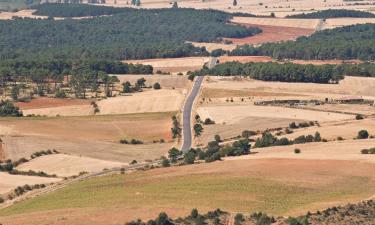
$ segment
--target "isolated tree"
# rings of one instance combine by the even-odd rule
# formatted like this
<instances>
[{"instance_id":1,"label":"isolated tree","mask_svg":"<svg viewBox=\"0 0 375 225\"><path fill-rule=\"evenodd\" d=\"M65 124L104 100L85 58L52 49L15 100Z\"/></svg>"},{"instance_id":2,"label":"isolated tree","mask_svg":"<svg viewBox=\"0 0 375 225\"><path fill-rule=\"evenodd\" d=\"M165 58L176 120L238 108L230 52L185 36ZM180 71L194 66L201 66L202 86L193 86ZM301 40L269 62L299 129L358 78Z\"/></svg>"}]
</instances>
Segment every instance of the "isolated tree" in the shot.
<instances>
[{"instance_id":1,"label":"isolated tree","mask_svg":"<svg viewBox=\"0 0 375 225\"><path fill-rule=\"evenodd\" d=\"M233 6L237 6L237 0L233 0Z\"/></svg>"},{"instance_id":2,"label":"isolated tree","mask_svg":"<svg viewBox=\"0 0 375 225\"><path fill-rule=\"evenodd\" d=\"M362 130L358 132L358 134L357 138L360 139L367 139L369 136L369 134L367 130Z\"/></svg>"},{"instance_id":3,"label":"isolated tree","mask_svg":"<svg viewBox=\"0 0 375 225\"><path fill-rule=\"evenodd\" d=\"M314 141L316 142L320 142L321 140L321 136L319 132L316 132L314 136Z\"/></svg>"},{"instance_id":4,"label":"isolated tree","mask_svg":"<svg viewBox=\"0 0 375 225\"><path fill-rule=\"evenodd\" d=\"M201 124L195 124L193 128L194 128L195 135L196 137L201 135L201 133L203 130L203 128Z\"/></svg>"},{"instance_id":5,"label":"isolated tree","mask_svg":"<svg viewBox=\"0 0 375 225\"><path fill-rule=\"evenodd\" d=\"M19 96L20 92L18 85L14 86L13 86L11 90L11 96L14 101L17 101Z\"/></svg>"},{"instance_id":6,"label":"isolated tree","mask_svg":"<svg viewBox=\"0 0 375 225\"><path fill-rule=\"evenodd\" d=\"M157 90L161 89L161 86L157 81L153 86L154 89Z\"/></svg>"},{"instance_id":7,"label":"isolated tree","mask_svg":"<svg viewBox=\"0 0 375 225\"><path fill-rule=\"evenodd\" d=\"M141 1L140 0L136 0L136 6L141 6Z\"/></svg>"},{"instance_id":8,"label":"isolated tree","mask_svg":"<svg viewBox=\"0 0 375 225\"><path fill-rule=\"evenodd\" d=\"M192 151L187 151L189 152L185 153L184 158L184 163L187 164L194 164L196 156L196 154Z\"/></svg>"},{"instance_id":9,"label":"isolated tree","mask_svg":"<svg viewBox=\"0 0 375 225\"><path fill-rule=\"evenodd\" d=\"M137 0L131 0L131 5L136 5Z\"/></svg>"},{"instance_id":10,"label":"isolated tree","mask_svg":"<svg viewBox=\"0 0 375 225\"><path fill-rule=\"evenodd\" d=\"M144 87L145 85L146 79L142 77L143 78L141 78L137 80L137 83L140 87Z\"/></svg>"},{"instance_id":11,"label":"isolated tree","mask_svg":"<svg viewBox=\"0 0 375 225\"><path fill-rule=\"evenodd\" d=\"M125 93L131 93L132 92L131 83L128 81L127 81L123 83L122 82L123 90L122 92Z\"/></svg>"},{"instance_id":12,"label":"isolated tree","mask_svg":"<svg viewBox=\"0 0 375 225\"><path fill-rule=\"evenodd\" d=\"M221 137L219 135L215 135L214 137L215 141L220 142L221 142Z\"/></svg>"},{"instance_id":13,"label":"isolated tree","mask_svg":"<svg viewBox=\"0 0 375 225\"><path fill-rule=\"evenodd\" d=\"M196 218L197 218L199 214L197 209L196 208L192 209L191 214L191 216L190 214L191 218L195 219Z\"/></svg>"},{"instance_id":14,"label":"isolated tree","mask_svg":"<svg viewBox=\"0 0 375 225\"><path fill-rule=\"evenodd\" d=\"M175 147L171 148L168 152L168 158L172 161L170 162L175 163L177 161L178 157L182 155L182 154L183 153L176 148Z\"/></svg>"},{"instance_id":15,"label":"isolated tree","mask_svg":"<svg viewBox=\"0 0 375 225\"><path fill-rule=\"evenodd\" d=\"M172 7L173 8L178 8L178 4L177 1L174 1Z\"/></svg>"},{"instance_id":16,"label":"isolated tree","mask_svg":"<svg viewBox=\"0 0 375 225\"><path fill-rule=\"evenodd\" d=\"M163 157L162 160L162 166L165 167L169 167L170 166L170 162L167 158Z\"/></svg>"}]
</instances>

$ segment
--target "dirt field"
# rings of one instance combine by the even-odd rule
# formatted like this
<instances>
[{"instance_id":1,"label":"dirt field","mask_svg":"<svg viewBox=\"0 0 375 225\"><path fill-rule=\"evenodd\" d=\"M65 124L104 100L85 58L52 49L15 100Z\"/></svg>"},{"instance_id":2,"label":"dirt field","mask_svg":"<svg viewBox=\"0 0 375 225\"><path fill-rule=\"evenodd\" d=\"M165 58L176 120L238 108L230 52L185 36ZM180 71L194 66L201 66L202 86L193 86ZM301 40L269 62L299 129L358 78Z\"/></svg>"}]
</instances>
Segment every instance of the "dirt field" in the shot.
<instances>
[{"instance_id":1,"label":"dirt field","mask_svg":"<svg viewBox=\"0 0 375 225\"><path fill-rule=\"evenodd\" d=\"M19 186L22 186L26 184L32 185L37 184L47 184L56 182L62 180L59 178L48 178L31 176L11 175L7 173L0 172L0 194L3 194L8 192L14 189Z\"/></svg>"},{"instance_id":2,"label":"dirt field","mask_svg":"<svg viewBox=\"0 0 375 225\"><path fill-rule=\"evenodd\" d=\"M4 142L6 157L16 160L22 157L29 157L33 152L50 149L55 149L63 153L69 153L75 155L80 155L98 159L123 162L129 162L134 159L141 161L144 160L157 158L164 154L175 143L152 144L152 141L163 139L167 142L171 140L171 116L176 113L147 113L143 114L136 114L104 116L72 117L40 118L6 119L0 120L0 136ZM129 145L119 144L119 140L123 138L129 139L134 138L144 141L147 144L139 145Z\"/></svg>"},{"instance_id":3,"label":"dirt field","mask_svg":"<svg viewBox=\"0 0 375 225\"><path fill-rule=\"evenodd\" d=\"M315 31L314 29L310 29L297 27L275 26L265 25L248 24L241 23L241 25L245 25L249 27L259 27L263 32L257 35L244 38L226 38L226 40L230 41L238 45L251 44L256 45L266 43L280 42L281 41L295 40L299 37L304 36L308 36L314 33Z\"/></svg>"},{"instance_id":4,"label":"dirt field","mask_svg":"<svg viewBox=\"0 0 375 225\"><path fill-rule=\"evenodd\" d=\"M257 159L259 160L238 160L163 169L158 169L126 175L107 176L77 183L60 191L23 202L12 207L0 211L0 217L4 224L20 224L27 219L31 225L42 222L50 224L78 224L121 224L126 221L144 216L146 220L162 209L172 216L180 215L188 212L195 207L202 211L218 208L233 212L242 212L263 211L273 215L286 215L302 213L352 201L356 201L372 196L375 185L375 176L371 173L362 172L375 170L375 164L357 162L353 161L325 160ZM105 213L98 213L102 211L105 206ZM145 215L146 208L150 213ZM58 218L64 218L63 223ZM132 212L131 214L118 212Z\"/></svg>"},{"instance_id":5,"label":"dirt field","mask_svg":"<svg viewBox=\"0 0 375 225\"><path fill-rule=\"evenodd\" d=\"M39 98L33 99L29 102L19 102L14 105L18 106L21 110L35 109L40 108L44 108L57 107L66 106L89 105L90 101L89 100L77 99L64 99L52 98L43 97Z\"/></svg>"},{"instance_id":6,"label":"dirt field","mask_svg":"<svg viewBox=\"0 0 375 225\"><path fill-rule=\"evenodd\" d=\"M17 169L23 171L33 170L34 171L43 171L49 174L55 174L61 177L67 177L77 175L81 172L99 172L106 168L109 169L124 166L124 163L119 163L111 161L101 160L86 157L70 155L62 154L54 154L52 155L42 156L20 165Z\"/></svg>"},{"instance_id":7,"label":"dirt field","mask_svg":"<svg viewBox=\"0 0 375 225\"><path fill-rule=\"evenodd\" d=\"M155 72L159 70L163 72L169 72L173 73L182 72L193 71L201 69L205 63L209 62L209 57L187 57L183 58L170 58L156 59L136 60L132 60L122 61L126 63L140 64L149 65L153 66Z\"/></svg>"}]
</instances>

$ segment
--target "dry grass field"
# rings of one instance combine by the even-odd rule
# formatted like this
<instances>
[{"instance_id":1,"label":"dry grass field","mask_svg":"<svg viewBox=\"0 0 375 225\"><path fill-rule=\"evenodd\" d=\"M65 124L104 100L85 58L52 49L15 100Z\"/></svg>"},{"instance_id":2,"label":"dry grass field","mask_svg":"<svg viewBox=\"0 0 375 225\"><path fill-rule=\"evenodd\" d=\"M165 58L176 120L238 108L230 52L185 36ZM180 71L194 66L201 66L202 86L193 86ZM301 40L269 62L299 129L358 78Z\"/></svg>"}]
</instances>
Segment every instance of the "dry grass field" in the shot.
<instances>
[{"instance_id":1,"label":"dry grass field","mask_svg":"<svg viewBox=\"0 0 375 225\"><path fill-rule=\"evenodd\" d=\"M362 172L375 170L375 164L355 161L327 160L258 159L256 160L229 160L207 164L159 169L125 175L117 175L96 178L74 184L56 192L25 201L0 211L0 217L4 224L22 224L27 220L30 225L45 223L53 225L61 224L80 225L92 224L96 225L121 224L127 221L141 217L146 220L157 215L162 210L173 216L180 216L195 207L202 211L218 208L232 212L241 212L264 211L273 215L294 215L310 210L316 210L330 206L371 197L375 186L375 176L371 173Z\"/></svg>"},{"instance_id":2,"label":"dry grass field","mask_svg":"<svg viewBox=\"0 0 375 225\"><path fill-rule=\"evenodd\" d=\"M0 172L0 195L8 192L11 191L19 186L22 186L28 184L28 185L41 184L47 184L56 182L62 180L59 178L51 178L37 177L31 176L13 175L7 174L9 173Z\"/></svg>"},{"instance_id":3,"label":"dry grass field","mask_svg":"<svg viewBox=\"0 0 375 225\"><path fill-rule=\"evenodd\" d=\"M54 154L36 158L32 160L17 167L18 170L23 171L33 170L34 171L43 171L49 174L55 174L60 177L67 177L77 175L81 172L99 172L104 169L117 168L126 165L125 163L113 162L115 161L101 160L87 157L62 154Z\"/></svg>"},{"instance_id":4,"label":"dry grass field","mask_svg":"<svg viewBox=\"0 0 375 225\"><path fill-rule=\"evenodd\" d=\"M121 115L91 116L43 118L3 119L0 120L0 136L4 143L4 147L6 158L10 158L16 160L22 157L29 157L33 152L49 149L55 149L63 153L67 153L79 156L80 155L97 159L122 162L129 162L134 159L140 161L157 158L166 153L170 147L175 144L171 140L171 116L176 113L166 112L164 113L148 113ZM146 144L138 145L129 145L119 144L119 140L124 138L129 139L135 138L144 141ZM163 139L168 143L161 144L159 143L153 144L152 141Z\"/></svg>"},{"instance_id":5,"label":"dry grass field","mask_svg":"<svg viewBox=\"0 0 375 225\"><path fill-rule=\"evenodd\" d=\"M331 0L321 1L301 0L297 1L279 0L266 0L244 1L239 1L237 6L232 6L232 1L218 0L204 1L182 0L177 2L179 7L203 9L216 9L231 12L244 12L268 16L273 12L276 16L281 17L294 14L305 13L332 8L341 9L354 9L366 11L371 11L373 7L371 0L365 0L360 2L367 5L356 6L351 2L345 2L342 0ZM172 6L170 0L143 0L141 7L144 8L169 8ZM117 0L115 5L114 0L106 1L106 5L118 7L129 7L126 0Z\"/></svg>"},{"instance_id":6,"label":"dry grass field","mask_svg":"<svg viewBox=\"0 0 375 225\"><path fill-rule=\"evenodd\" d=\"M134 60L127 60L122 62L129 63L138 64L149 65L153 66L155 72L159 70L163 72L168 72L172 73L183 72L198 70L202 68L204 64L208 62L209 61L209 57L187 57L183 58L168 58L156 59Z\"/></svg>"},{"instance_id":7,"label":"dry grass field","mask_svg":"<svg viewBox=\"0 0 375 225\"><path fill-rule=\"evenodd\" d=\"M221 77L207 77L204 83L200 98L199 104L196 111L203 120L207 118L214 120L217 124L204 126L204 131L201 136L196 139L196 144L205 144L213 139L217 133L224 139L236 137L244 130L262 131L268 129L283 127L287 127L289 123L293 122L310 121L318 121L322 127L299 131L292 135L313 134L317 128L324 138L335 139L339 136L352 139L361 128L370 130L375 132L375 125L372 120L366 120L362 122L354 121L354 114L374 115L375 108L366 104L336 104L312 105L301 106L297 108L288 108L281 106L256 106L253 102L260 101L291 99L296 99L307 100L316 99L324 101L325 98L336 99L353 96L361 96L370 100L375 100L375 93L372 87L375 81L371 78L347 77L338 84L287 83L277 82L266 82L253 80L245 78ZM341 133L335 130L340 129Z\"/></svg>"}]
</instances>

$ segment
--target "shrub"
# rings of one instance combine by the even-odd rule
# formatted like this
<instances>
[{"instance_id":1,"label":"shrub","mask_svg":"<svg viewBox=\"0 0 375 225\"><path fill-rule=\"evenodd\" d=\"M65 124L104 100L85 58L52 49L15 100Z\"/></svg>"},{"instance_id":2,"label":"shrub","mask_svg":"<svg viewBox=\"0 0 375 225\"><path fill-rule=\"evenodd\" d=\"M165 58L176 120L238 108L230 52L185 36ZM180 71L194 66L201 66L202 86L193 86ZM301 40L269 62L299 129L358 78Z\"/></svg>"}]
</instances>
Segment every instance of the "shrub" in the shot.
<instances>
[{"instance_id":1,"label":"shrub","mask_svg":"<svg viewBox=\"0 0 375 225\"><path fill-rule=\"evenodd\" d=\"M1 196L0 199L0 204L4 203L5 201Z\"/></svg>"},{"instance_id":2,"label":"shrub","mask_svg":"<svg viewBox=\"0 0 375 225\"><path fill-rule=\"evenodd\" d=\"M215 141L220 142L222 141L220 136L219 135L215 135L214 137Z\"/></svg>"},{"instance_id":3,"label":"shrub","mask_svg":"<svg viewBox=\"0 0 375 225\"><path fill-rule=\"evenodd\" d=\"M201 124L195 124L194 127L195 136L200 136L202 131L203 131L203 128Z\"/></svg>"},{"instance_id":4,"label":"shrub","mask_svg":"<svg viewBox=\"0 0 375 225\"><path fill-rule=\"evenodd\" d=\"M211 120L210 118L206 118L204 122L205 125L208 125L215 124L215 121Z\"/></svg>"},{"instance_id":5,"label":"shrub","mask_svg":"<svg viewBox=\"0 0 375 225\"><path fill-rule=\"evenodd\" d=\"M157 81L153 86L154 89L157 90L161 89L161 86Z\"/></svg>"},{"instance_id":6,"label":"shrub","mask_svg":"<svg viewBox=\"0 0 375 225\"><path fill-rule=\"evenodd\" d=\"M368 154L369 153L368 149L362 149L361 152L361 154Z\"/></svg>"},{"instance_id":7,"label":"shrub","mask_svg":"<svg viewBox=\"0 0 375 225\"><path fill-rule=\"evenodd\" d=\"M367 130L362 130L358 132L357 138L360 139L367 139L369 136L369 134Z\"/></svg>"},{"instance_id":8,"label":"shrub","mask_svg":"<svg viewBox=\"0 0 375 225\"><path fill-rule=\"evenodd\" d=\"M301 150L297 148L295 149L294 150L295 155L296 154L300 154L301 152Z\"/></svg>"},{"instance_id":9,"label":"shrub","mask_svg":"<svg viewBox=\"0 0 375 225\"><path fill-rule=\"evenodd\" d=\"M193 208L195 209L192 209L191 214L191 218L195 219L196 218L197 218L199 214L197 209Z\"/></svg>"},{"instance_id":10,"label":"shrub","mask_svg":"<svg viewBox=\"0 0 375 225\"><path fill-rule=\"evenodd\" d=\"M129 163L132 165L139 163L136 161L138 160L133 160Z\"/></svg>"},{"instance_id":11,"label":"shrub","mask_svg":"<svg viewBox=\"0 0 375 225\"><path fill-rule=\"evenodd\" d=\"M253 136L257 134L256 132L248 130L244 130L242 133L242 137L245 138L250 138L248 137Z\"/></svg>"},{"instance_id":12,"label":"shrub","mask_svg":"<svg viewBox=\"0 0 375 225\"><path fill-rule=\"evenodd\" d=\"M340 136L338 137L337 138L338 141L343 141L344 139L344 138Z\"/></svg>"},{"instance_id":13,"label":"shrub","mask_svg":"<svg viewBox=\"0 0 375 225\"><path fill-rule=\"evenodd\" d=\"M14 106L9 100L4 100L6 101L1 100L0 103L0 117L20 117L22 116L22 112L20 111L18 107Z\"/></svg>"},{"instance_id":14,"label":"shrub","mask_svg":"<svg viewBox=\"0 0 375 225\"><path fill-rule=\"evenodd\" d=\"M130 141L130 144L136 145L139 144L143 144L143 142L141 140L133 139Z\"/></svg>"},{"instance_id":15,"label":"shrub","mask_svg":"<svg viewBox=\"0 0 375 225\"><path fill-rule=\"evenodd\" d=\"M359 114L357 114L355 118L357 119L355 120L360 120L364 119L363 115Z\"/></svg>"},{"instance_id":16,"label":"shrub","mask_svg":"<svg viewBox=\"0 0 375 225\"><path fill-rule=\"evenodd\" d=\"M170 167L170 162L167 158L163 157L162 160L162 166L165 167Z\"/></svg>"},{"instance_id":17,"label":"shrub","mask_svg":"<svg viewBox=\"0 0 375 225\"><path fill-rule=\"evenodd\" d=\"M63 91L59 89L55 92L55 97L58 98L66 98L66 93Z\"/></svg>"}]
</instances>

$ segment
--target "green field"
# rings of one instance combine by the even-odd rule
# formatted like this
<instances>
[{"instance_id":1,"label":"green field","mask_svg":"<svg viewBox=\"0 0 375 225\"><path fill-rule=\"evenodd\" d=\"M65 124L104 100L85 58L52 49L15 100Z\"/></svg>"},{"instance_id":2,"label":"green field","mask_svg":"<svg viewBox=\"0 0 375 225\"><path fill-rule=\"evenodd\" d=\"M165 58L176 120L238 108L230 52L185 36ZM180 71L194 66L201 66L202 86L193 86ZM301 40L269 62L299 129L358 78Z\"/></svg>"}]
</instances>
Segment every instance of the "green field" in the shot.
<instances>
[{"instance_id":1,"label":"green field","mask_svg":"<svg viewBox=\"0 0 375 225\"><path fill-rule=\"evenodd\" d=\"M11 207L0 211L0 216L5 216L40 211L75 208L84 210L85 207L107 208L107 210L113 207L154 209L159 207L170 208L184 208L189 209L197 207L201 210L208 210L218 208L234 212L246 212L263 211L275 215L287 215L294 212L313 208L319 203L329 203L342 200L361 197L365 198L374 188L374 182L368 177L346 177L330 184L317 185L309 187L305 184L279 181L264 179L254 176L240 176L232 174L195 174L174 176L170 177L164 173L158 174L150 174L150 172L137 172L129 175L115 175L97 178L74 184L54 193L52 193L19 203Z\"/></svg>"}]
</instances>

